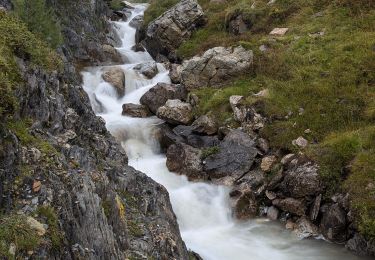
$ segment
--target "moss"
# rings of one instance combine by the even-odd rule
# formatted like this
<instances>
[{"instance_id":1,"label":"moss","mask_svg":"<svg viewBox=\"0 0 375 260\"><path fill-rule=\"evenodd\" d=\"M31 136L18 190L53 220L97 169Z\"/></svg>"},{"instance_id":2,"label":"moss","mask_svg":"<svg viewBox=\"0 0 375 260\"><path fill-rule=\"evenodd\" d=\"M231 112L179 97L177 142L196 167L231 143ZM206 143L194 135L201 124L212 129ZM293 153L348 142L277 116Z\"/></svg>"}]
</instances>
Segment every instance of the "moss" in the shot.
<instances>
[{"instance_id":1,"label":"moss","mask_svg":"<svg viewBox=\"0 0 375 260\"><path fill-rule=\"evenodd\" d=\"M179 2L178 0L151 0L148 9L145 11L144 16L144 25L146 26L152 21L161 15L170 8Z\"/></svg>"},{"instance_id":2,"label":"moss","mask_svg":"<svg viewBox=\"0 0 375 260\"><path fill-rule=\"evenodd\" d=\"M27 223L25 216L17 215L4 215L0 217L0 258L13 259L13 256L9 254L9 249L12 243L16 246L16 257L20 259L22 255L27 253L27 251L34 250L40 245L41 239L36 235L34 230Z\"/></svg>"},{"instance_id":3,"label":"moss","mask_svg":"<svg viewBox=\"0 0 375 260\"><path fill-rule=\"evenodd\" d=\"M201 158L204 159L211 155L218 154L216 153L220 152L220 148L218 146L214 146L212 147L204 148L202 151Z\"/></svg>"},{"instance_id":4,"label":"moss","mask_svg":"<svg viewBox=\"0 0 375 260\"><path fill-rule=\"evenodd\" d=\"M53 207L49 206L42 206L38 208L36 212L41 218L45 219L48 226L47 235L51 242L52 249L57 250L58 250L62 247L63 241L63 234L61 230L60 229L57 215Z\"/></svg>"},{"instance_id":5,"label":"moss","mask_svg":"<svg viewBox=\"0 0 375 260\"><path fill-rule=\"evenodd\" d=\"M113 10L117 11L122 10L125 6L123 2L124 1L118 0L111 0L109 3L110 8Z\"/></svg>"},{"instance_id":6,"label":"moss","mask_svg":"<svg viewBox=\"0 0 375 260\"><path fill-rule=\"evenodd\" d=\"M108 200L104 200L101 202L101 206L103 209L104 213L107 218L109 218L111 213L111 205L109 201Z\"/></svg>"},{"instance_id":7,"label":"moss","mask_svg":"<svg viewBox=\"0 0 375 260\"><path fill-rule=\"evenodd\" d=\"M128 219L127 224L129 231L130 234L135 237L140 237L144 235L144 234L140 225L137 221L133 220L129 220Z\"/></svg>"}]
</instances>

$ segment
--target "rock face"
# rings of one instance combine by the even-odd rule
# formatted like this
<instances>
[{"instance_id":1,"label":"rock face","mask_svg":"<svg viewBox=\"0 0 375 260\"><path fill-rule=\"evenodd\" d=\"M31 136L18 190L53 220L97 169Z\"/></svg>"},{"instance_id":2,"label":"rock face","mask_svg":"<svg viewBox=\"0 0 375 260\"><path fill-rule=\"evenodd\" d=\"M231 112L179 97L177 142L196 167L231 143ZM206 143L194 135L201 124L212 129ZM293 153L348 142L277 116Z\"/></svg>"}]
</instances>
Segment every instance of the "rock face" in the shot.
<instances>
[{"instance_id":1,"label":"rock face","mask_svg":"<svg viewBox=\"0 0 375 260\"><path fill-rule=\"evenodd\" d=\"M175 85L163 83L158 83L157 85L152 88L143 95L140 100L141 104L142 104L148 107L152 113L156 114L158 109L165 104L168 99L175 99L186 100L188 94L186 88L180 85Z\"/></svg>"},{"instance_id":2,"label":"rock face","mask_svg":"<svg viewBox=\"0 0 375 260\"><path fill-rule=\"evenodd\" d=\"M158 108L157 112L157 116L162 119L166 121L168 123L176 125L183 124L181 125L186 125L192 122L193 118L193 114L191 105L188 103L182 102L181 100L177 99L171 99L166 102L164 106Z\"/></svg>"},{"instance_id":3,"label":"rock face","mask_svg":"<svg viewBox=\"0 0 375 260\"><path fill-rule=\"evenodd\" d=\"M122 115L134 117L139 117L143 118L148 117L152 115L148 108L147 107L143 105L134 104L128 103L130 104L125 104L122 106L123 112L122 110Z\"/></svg>"},{"instance_id":4,"label":"rock face","mask_svg":"<svg viewBox=\"0 0 375 260\"><path fill-rule=\"evenodd\" d=\"M150 54L155 58L159 55L163 55L167 57L171 60L176 60L176 55L175 51L181 44L185 40L189 38L194 29L199 27L204 24L206 20L202 9L199 5L196 0L183 0L152 22L149 25L146 31L145 45Z\"/></svg>"},{"instance_id":5,"label":"rock face","mask_svg":"<svg viewBox=\"0 0 375 260\"><path fill-rule=\"evenodd\" d=\"M245 50L242 46L232 47L227 48L221 47L216 47L206 51L202 56L196 56L189 60L184 61L181 76L181 83L189 89L212 86L217 86L233 77L246 72L251 68L253 61L253 55L252 51Z\"/></svg>"},{"instance_id":6,"label":"rock face","mask_svg":"<svg viewBox=\"0 0 375 260\"><path fill-rule=\"evenodd\" d=\"M157 66L155 62L150 62L146 63L142 63L134 67L134 70L138 70L139 72L145 76L150 79L154 77L158 72Z\"/></svg>"},{"instance_id":7,"label":"rock face","mask_svg":"<svg viewBox=\"0 0 375 260\"><path fill-rule=\"evenodd\" d=\"M124 95L125 91L125 75L122 69L121 68L113 67L115 68L111 68L104 72L102 75L103 80L111 84L116 90L120 98L121 97Z\"/></svg>"},{"instance_id":8,"label":"rock face","mask_svg":"<svg viewBox=\"0 0 375 260\"><path fill-rule=\"evenodd\" d=\"M255 147L255 142L245 133L241 131L237 130L232 130L224 139L219 145L219 151L216 153L207 157L204 161L204 171L208 174L210 179L217 179L229 176L234 179L236 179L244 174L249 171L253 163L258 151Z\"/></svg>"}]
</instances>

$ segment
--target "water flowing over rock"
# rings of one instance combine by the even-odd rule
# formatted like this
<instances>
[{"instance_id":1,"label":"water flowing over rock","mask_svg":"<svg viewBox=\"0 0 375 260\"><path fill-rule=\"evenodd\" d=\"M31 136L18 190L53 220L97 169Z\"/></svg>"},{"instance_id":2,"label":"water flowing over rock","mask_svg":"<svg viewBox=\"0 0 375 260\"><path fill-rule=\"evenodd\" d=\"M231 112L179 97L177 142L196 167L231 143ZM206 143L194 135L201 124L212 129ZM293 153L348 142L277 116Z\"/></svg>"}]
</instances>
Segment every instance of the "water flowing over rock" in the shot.
<instances>
[{"instance_id":1,"label":"water flowing over rock","mask_svg":"<svg viewBox=\"0 0 375 260\"><path fill-rule=\"evenodd\" d=\"M140 100L141 104L142 104L148 107L152 113L156 114L158 109L166 103L168 99L175 99L186 100L188 94L186 88L180 85L175 85L163 83L158 83L157 85L152 88L143 95Z\"/></svg>"},{"instance_id":2,"label":"water flowing over rock","mask_svg":"<svg viewBox=\"0 0 375 260\"><path fill-rule=\"evenodd\" d=\"M139 72L145 76L149 79L153 78L158 72L157 66L155 62L148 62L146 63L142 63L138 65L135 66L134 69L139 71Z\"/></svg>"},{"instance_id":3,"label":"water flowing over rock","mask_svg":"<svg viewBox=\"0 0 375 260\"><path fill-rule=\"evenodd\" d=\"M188 39L194 30L204 24L206 20L202 9L199 5L196 0L183 0L152 22L149 25L146 31L145 45L150 54L155 58L160 54L165 56L172 60L176 60L176 55L175 50L181 45L184 40Z\"/></svg>"},{"instance_id":4,"label":"water flowing over rock","mask_svg":"<svg viewBox=\"0 0 375 260\"><path fill-rule=\"evenodd\" d=\"M191 105L188 103L182 102L181 100L175 99L171 99L166 102L164 106L158 108L157 112L157 116L162 119L171 124L179 125L180 124L186 125L192 122L193 118L193 113Z\"/></svg>"},{"instance_id":5,"label":"water flowing over rock","mask_svg":"<svg viewBox=\"0 0 375 260\"><path fill-rule=\"evenodd\" d=\"M194 89L202 87L207 87L211 86L215 87L223 84L227 80L245 72L250 70L253 62L253 55L252 51L245 50L242 46L232 47L227 48L223 47L216 47L208 50L201 56L196 56L189 60L183 62L183 66L181 74L181 83L189 89Z\"/></svg>"},{"instance_id":6,"label":"water flowing over rock","mask_svg":"<svg viewBox=\"0 0 375 260\"><path fill-rule=\"evenodd\" d=\"M146 106L142 105L133 104L129 103L130 104L125 104L121 107L123 108L122 115L125 115L135 117L139 117L143 118L148 117L152 115L148 108Z\"/></svg>"},{"instance_id":7,"label":"water flowing over rock","mask_svg":"<svg viewBox=\"0 0 375 260\"><path fill-rule=\"evenodd\" d=\"M121 97L124 95L125 91L125 75L122 69L120 68L115 67L109 69L103 73L102 78L107 82L111 84L116 90L120 98Z\"/></svg>"}]
</instances>

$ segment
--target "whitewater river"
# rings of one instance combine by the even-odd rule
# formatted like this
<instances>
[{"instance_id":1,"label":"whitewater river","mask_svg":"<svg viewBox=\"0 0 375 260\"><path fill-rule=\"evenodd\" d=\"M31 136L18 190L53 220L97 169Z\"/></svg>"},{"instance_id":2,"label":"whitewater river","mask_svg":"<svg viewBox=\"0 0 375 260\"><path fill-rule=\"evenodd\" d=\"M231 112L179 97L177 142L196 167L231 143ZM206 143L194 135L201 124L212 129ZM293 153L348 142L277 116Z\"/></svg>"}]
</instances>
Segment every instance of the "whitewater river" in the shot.
<instances>
[{"instance_id":1,"label":"whitewater river","mask_svg":"<svg viewBox=\"0 0 375 260\"><path fill-rule=\"evenodd\" d=\"M158 82L170 83L168 72L162 64L158 64L159 73L151 80L147 79L132 68L138 64L153 61L152 57L146 52L135 52L130 49L135 45L135 29L129 26L129 22L114 22L114 26L122 40L122 46L118 49L126 59L126 64L115 66L122 68L126 77L126 91L124 97L119 98L115 89L109 84L103 81L101 77L104 67L89 68L83 73L84 89L89 94L92 105L97 115L105 119L108 130L121 141L128 155L130 165L143 172L162 185L169 191L173 209L177 217L182 237L188 248L198 253L206 260L279 260L286 259L290 260L310 259L319 260L338 259L342 260L357 259L363 259L349 253L344 247L313 239L305 240L300 240L294 235L277 222L272 222L265 219L256 219L241 224L231 217L230 208L228 204L228 191L226 187L203 183L192 183L187 181L186 177L169 172L166 166L166 158L164 154L159 153L158 145L154 137L155 125L160 124L161 120L155 117L145 118L134 118L121 115L123 103L139 104L139 100L142 95ZM136 5L129 20L142 13L147 5ZM102 107L98 106L100 101Z\"/></svg>"}]
</instances>

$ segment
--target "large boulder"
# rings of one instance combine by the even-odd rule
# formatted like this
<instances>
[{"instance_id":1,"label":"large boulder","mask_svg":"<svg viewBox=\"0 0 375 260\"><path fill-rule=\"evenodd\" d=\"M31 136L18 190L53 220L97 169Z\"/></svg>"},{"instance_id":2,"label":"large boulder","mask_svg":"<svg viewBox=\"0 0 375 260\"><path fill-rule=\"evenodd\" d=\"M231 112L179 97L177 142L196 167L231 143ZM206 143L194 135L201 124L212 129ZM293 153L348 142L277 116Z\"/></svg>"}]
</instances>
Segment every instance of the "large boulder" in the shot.
<instances>
[{"instance_id":1,"label":"large boulder","mask_svg":"<svg viewBox=\"0 0 375 260\"><path fill-rule=\"evenodd\" d=\"M135 66L134 69L138 71L149 79L153 78L158 72L158 70L157 66L155 62L148 62L146 63L142 63Z\"/></svg>"},{"instance_id":2,"label":"large boulder","mask_svg":"<svg viewBox=\"0 0 375 260\"><path fill-rule=\"evenodd\" d=\"M191 59L184 62L181 74L181 83L185 85L189 89L212 86L218 86L227 80L244 73L251 68L253 61L253 51L247 50L240 46L237 47L216 47L208 50L201 56L196 56Z\"/></svg>"},{"instance_id":3,"label":"large boulder","mask_svg":"<svg viewBox=\"0 0 375 260\"><path fill-rule=\"evenodd\" d=\"M217 136L209 136L197 134L193 131L195 127L191 126L179 125L180 126L176 126L173 130L174 133L179 136L182 137L185 143L196 148L205 148L217 146L219 145L219 140Z\"/></svg>"},{"instance_id":4,"label":"large boulder","mask_svg":"<svg viewBox=\"0 0 375 260\"><path fill-rule=\"evenodd\" d=\"M129 103L127 104L123 104L122 108L123 110L121 115L134 117L139 117L143 118L151 116L151 113L147 107L143 105Z\"/></svg>"},{"instance_id":5,"label":"large boulder","mask_svg":"<svg viewBox=\"0 0 375 260\"><path fill-rule=\"evenodd\" d=\"M347 225L346 214L345 210L340 207L338 203L334 203L336 204L322 206L322 219L320 225L320 229L325 238L331 241L338 242L343 242L347 240Z\"/></svg>"},{"instance_id":6,"label":"large boulder","mask_svg":"<svg viewBox=\"0 0 375 260\"><path fill-rule=\"evenodd\" d=\"M129 26L134 27L132 28L138 29L142 26L144 21L143 16L144 15L137 15L139 16L135 16L129 23Z\"/></svg>"},{"instance_id":7,"label":"large boulder","mask_svg":"<svg viewBox=\"0 0 375 260\"><path fill-rule=\"evenodd\" d=\"M214 119L210 116L207 115L203 115L201 116L193 122L192 126L195 133L201 134L212 135L217 133L218 127Z\"/></svg>"},{"instance_id":8,"label":"large boulder","mask_svg":"<svg viewBox=\"0 0 375 260\"><path fill-rule=\"evenodd\" d=\"M283 199L276 199L272 201L272 204L277 207L286 212L290 212L291 213L299 216L303 216L305 214L306 208L305 202L302 200L300 200L292 198L287 198Z\"/></svg>"},{"instance_id":9,"label":"large boulder","mask_svg":"<svg viewBox=\"0 0 375 260\"><path fill-rule=\"evenodd\" d=\"M230 202L234 216L238 219L242 220L246 220L250 218L252 218L256 216L258 211L258 205L256 197L254 193L250 187L244 183L234 188L233 189L230 193Z\"/></svg>"},{"instance_id":10,"label":"large boulder","mask_svg":"<svg viewBox=\"0 0 375 260\"><path fill-rule=\"evenodd\" d=\"M166 154L167 158L166 164L168 169L173 172L185 175L190 179L194 180L199 179L204 179L204 176L202 172L201 156L201 152L200 150L185 144L181 143L177 143L170 146L169 147Z\"/></svg>"},{"instance_id":11,"label":"large boulder","mask_svg":"<svg viewBox=\"0 0 375 260\"><path fill-rule=\"evenodd\" d=\"M102 75L103 80L111 84L116 90L119 96L121 97L124 95L125 91L125 75L122 69L118 67L112 67L105 71Z\"/></svg>"},{"instance_id":12,"label":"large boulder","mask_svg":"<svg viewBox=\"0 0 375 260\"><path fill-rule=\"evenodd\" d=\"M169 98L170 99L175 99L186 100L188 94L186 88L180 85L176 85L163 83L158 83L157 85L153 87L149 90L142 96L140 100L141 104L145 105L149 108L152 113L156 114L159 107L163 106Z\"/></svg>"},{"instance_id":13,"label":"large boulder","mask_svg":"<svg viewBox=\"0 0 375 260\"><path fill-rule=\"evenodd\" d=\"M292 197L297 198L301 198L309 196L314 196L319 194L322 190L322 183L318 171L318 166L312 162L308 162L302 165L298 165L287 171L283 180L281 184L281 188L284 194L290 195Z\"/></svg>"},{"instance_id":14,"label":"large boulder","mask_svg":"<svg viewBox=\"0 0 375 260\"><path fill-rule=\"evenodd\" d=\"M177 125L181 124L186 125L190 124L193 120L193 115L192 106L188 103L180 101L182 100L176 99L171 99L166 102L164 106L160 107L157 111L157 116L162 119L171 124Z\"/></svg>"},{"instance_id":15,"label":"large boulder","mask_svg":"<svg viewBox=\"0 0 375 260\"><path fill-rule=\"evenodd\" d=\"M204 169L211 179L219 179L225 177L230 177L234 179L237 179L246 173L250 170L252 166L258 151L255 147L255 143L249 136L249 135L239 130L233 130L227 134L222 143L220 143L218 152L207 157L204 161Z\"/></svg>"},{"instance_id":16,"label":"large boulder","mask_svg":"<svg viewBox=\"0 0 375 260\"><path fill-rule=\"evenodd\" d=\"M206 21L203 10L199 5L196 0L182 0L177 4L155 20L149 24L148 28L147 28L144 42L149 53L155 58L160 54L165 56L172 60L176 60L176 55L175 50L181 45L183 41L189 38L194 29L203 25Z\"/></svg>"}]
</instances>

